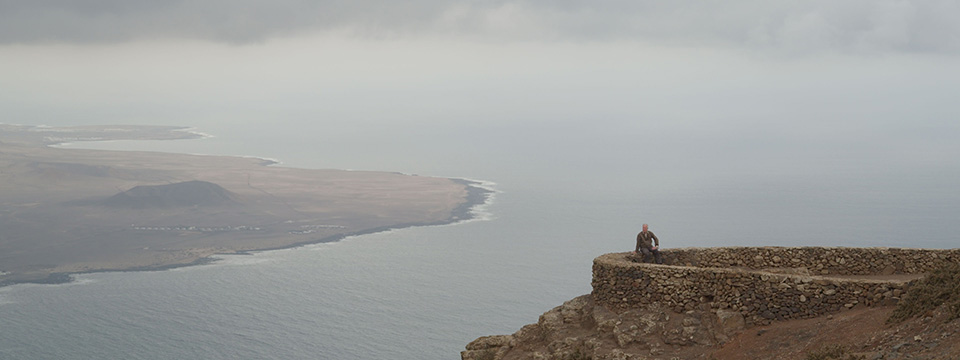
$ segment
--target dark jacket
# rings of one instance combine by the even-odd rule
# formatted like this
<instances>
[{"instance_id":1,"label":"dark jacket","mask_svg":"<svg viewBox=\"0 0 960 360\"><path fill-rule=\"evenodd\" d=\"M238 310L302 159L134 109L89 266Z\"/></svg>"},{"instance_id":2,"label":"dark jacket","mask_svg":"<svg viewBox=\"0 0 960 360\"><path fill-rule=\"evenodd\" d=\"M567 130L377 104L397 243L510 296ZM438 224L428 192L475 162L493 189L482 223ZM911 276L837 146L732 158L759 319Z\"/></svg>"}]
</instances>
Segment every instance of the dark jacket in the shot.
<instances>
[{"instance_id":1,"label":"dark jacket","mask_svg":"<svg viewBox=\"0 0 960 360\"><path fill-rule=\"evenodd\" d=\"M637 236L637 240L636 247L635 251L640 251L638 250L642 247L647 249L651 249L655 243L656 246L659 246L659 240L656 236L652 231L647 231L645 232L641 231Z\"/></svg>"}]
</instances>

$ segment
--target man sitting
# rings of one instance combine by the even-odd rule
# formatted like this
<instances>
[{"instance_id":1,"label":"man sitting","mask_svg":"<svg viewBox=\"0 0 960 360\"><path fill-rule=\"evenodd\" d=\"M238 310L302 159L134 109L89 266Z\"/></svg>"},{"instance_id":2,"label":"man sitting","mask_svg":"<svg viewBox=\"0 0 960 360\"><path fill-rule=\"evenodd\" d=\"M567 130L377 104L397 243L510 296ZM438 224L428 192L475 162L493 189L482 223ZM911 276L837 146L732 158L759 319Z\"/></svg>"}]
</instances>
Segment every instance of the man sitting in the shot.
<instances>
[{"instance_id":1,"label":"man sitting","mask_svg":"<svg viewBox=\"0 0 960 360\"><path fill-rule=\"evenodd\" d=\"M636 248L634 253L638 255L638 256L642 254L641 262L647 262L647 258L652 254L657 264L664 264L659 249L659 240L654 233L648 230L648 224L643 224L642 229L643 229L637 236Z\"/></svg>"}]
</instances>

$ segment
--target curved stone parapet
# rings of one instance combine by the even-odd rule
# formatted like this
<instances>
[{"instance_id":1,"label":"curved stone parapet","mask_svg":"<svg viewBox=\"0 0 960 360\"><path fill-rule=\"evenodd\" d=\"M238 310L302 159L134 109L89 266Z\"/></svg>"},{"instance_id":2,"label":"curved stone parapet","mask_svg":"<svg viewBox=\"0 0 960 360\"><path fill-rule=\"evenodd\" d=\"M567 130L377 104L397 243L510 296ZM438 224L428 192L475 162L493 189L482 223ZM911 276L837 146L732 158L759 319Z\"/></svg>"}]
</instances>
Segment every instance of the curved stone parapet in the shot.
<instances>
[{"instance_id":1,"label":"curved stone parapet","mask_svg":"<svg viewBox=\"0 0 960 360\"><path fill-rule=\"evenodd\" d=\"M722 248L688 248L663 250L665 265L642 263L633 253L611 253L595 258L593 266L593 296L595 301L613 310L628 310L656 303L680 312L697 308L728 309L739 311L750 325L766 324L772 321L815 317L859 306L872 306L896 303L911 280L950 262L960 262L960 249L945 250L881 248L805 247L726 247Z\"/></svg>"}]
</instances>

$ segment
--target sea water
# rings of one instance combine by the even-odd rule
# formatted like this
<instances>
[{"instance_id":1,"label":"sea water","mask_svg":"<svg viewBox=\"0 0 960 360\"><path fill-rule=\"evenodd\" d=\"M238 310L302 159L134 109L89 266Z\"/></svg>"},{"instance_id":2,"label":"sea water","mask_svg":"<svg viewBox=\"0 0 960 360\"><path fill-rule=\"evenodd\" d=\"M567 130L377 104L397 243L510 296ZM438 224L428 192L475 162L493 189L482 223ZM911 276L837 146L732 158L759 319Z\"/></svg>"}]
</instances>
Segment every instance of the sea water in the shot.
<instances>
[{"instance_id":1,"label":"sea water","mask_svg":"<svg viewBox=\"0 0 960 360\"><path fill-rule=\"evenodd\" d=\"M0 288L0 359L457 359L465 344L482 335L512 333L556 305L590 291L591 260L602 253L633 250L635 234L647 222L666 248L729 245L957 247L951 224L960 214L960 200L953 186L959 170L956 161L925 165L912 159L843 159L819 162L814 157L792 157L774 152L757 157L709 151L673 132L656 141L637 143L647 134L622 129L584 128L558 133L523 128L513 133L498 130L410 129L386 132L335 132L279 126L244 128L211 122L197 128L215 136L204 140L79 144L75 146L269 157L280 160L283 166L391 171L482 180L496 192L472 221L452 225L409 228L348 238L338 242L244 255L219 256L216 263L156 272L120 272L77 275L73 283L57 285L19 285Z\"/></svg>"}]
</instances>

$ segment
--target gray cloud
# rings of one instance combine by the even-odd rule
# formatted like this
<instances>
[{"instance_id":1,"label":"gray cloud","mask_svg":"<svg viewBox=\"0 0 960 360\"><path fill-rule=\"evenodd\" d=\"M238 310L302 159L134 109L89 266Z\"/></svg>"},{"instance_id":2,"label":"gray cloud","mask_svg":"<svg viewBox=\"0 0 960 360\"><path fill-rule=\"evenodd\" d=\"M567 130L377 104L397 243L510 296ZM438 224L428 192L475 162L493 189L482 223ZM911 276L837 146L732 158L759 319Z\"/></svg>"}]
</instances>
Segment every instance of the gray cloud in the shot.
<instances>
[{"instance_id":1,"label":"gray cloud","mask_svg":"<svg viewBox=\"0 0 960 360\"><path fill-rule=\"evenodd\" d=\"M40 0L34 1L0 0L0 43L70 42L119 42L154 38L197 39L235 43L255 42L296 33L345 29L371 33L403 31L418 28L438 18L446 7L438 0L427 0L404 2L372 0L351 1L347 0L283 0L267 1L249 0L165 1L143 0Z\"/></svg>"},{"instance_id":2,"label":"gray cloud","mask_svg":"<svg viewBox=\"0 0 960 360\"><path fill-rule=\"evenodd\" d=\"M797 1L788 2L759 0L728 2L719 1L557 0L444 1L440 0L387 1L379 0L277 0L268 2L247 0L169 1L135 0L36 0L32 1L0 0L0 43L110 43L159 38L192 39L233 43L246 43L311 32L342 31L358 36L382 37L435 35L508 41L589 41L628 40L682 45L718 45L802 53L826 51L874 53L879 52L926 52L957 53L960 44L960 3L950 0L911 1L907 0Z\"/></svg>"}]
</instances>

